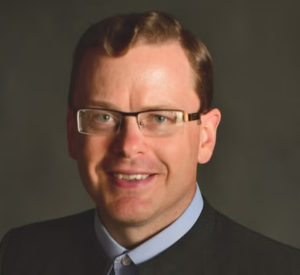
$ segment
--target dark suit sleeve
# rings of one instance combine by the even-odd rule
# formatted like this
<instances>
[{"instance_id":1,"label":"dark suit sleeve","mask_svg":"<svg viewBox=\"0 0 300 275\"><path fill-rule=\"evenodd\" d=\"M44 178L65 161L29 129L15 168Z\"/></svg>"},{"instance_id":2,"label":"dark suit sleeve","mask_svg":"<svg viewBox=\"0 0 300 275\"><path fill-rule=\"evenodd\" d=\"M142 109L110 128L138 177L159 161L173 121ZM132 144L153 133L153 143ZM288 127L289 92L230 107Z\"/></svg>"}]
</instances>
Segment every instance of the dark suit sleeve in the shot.
<instances>
[{"instance_id":1,"label":"dark suit sleeve","mask_svg":"<svg viewBox=\"0 0 300 275\"><path fill-rule=\"evenodd\" d=\"M8 248L11 234L11 231L9 231L4 237L1 242L0 245L0 275L4 275L3 270L3 266L4 262L5 252Z\"/></svg>"}]
</instances>

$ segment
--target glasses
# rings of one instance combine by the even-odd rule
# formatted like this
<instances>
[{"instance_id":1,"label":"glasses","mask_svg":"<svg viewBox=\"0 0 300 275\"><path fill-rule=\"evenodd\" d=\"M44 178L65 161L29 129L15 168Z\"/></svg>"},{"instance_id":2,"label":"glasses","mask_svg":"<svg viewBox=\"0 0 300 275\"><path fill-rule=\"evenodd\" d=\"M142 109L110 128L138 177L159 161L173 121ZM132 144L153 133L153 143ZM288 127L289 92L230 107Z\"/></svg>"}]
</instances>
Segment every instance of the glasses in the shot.
<instances>
[{"instance_id":1,"label":"glasses","mask_svg":"<svg viewBox=\"0 0 300 275\"><path fill-rule=\"evenodd\" d=\"M122 125L123 117L132 116L136 116L138 126L144 136L166 136L174 134L182 129L184 122L199 120L200 124L200 113L191 113L189 114L180 110L164 110L160 109L137 112L121 112L107 109L93 108L86 109L81 109L77 110L77 124L79 133L88 135L105 136L118 134Z\"/></svg>"}]
</instances>

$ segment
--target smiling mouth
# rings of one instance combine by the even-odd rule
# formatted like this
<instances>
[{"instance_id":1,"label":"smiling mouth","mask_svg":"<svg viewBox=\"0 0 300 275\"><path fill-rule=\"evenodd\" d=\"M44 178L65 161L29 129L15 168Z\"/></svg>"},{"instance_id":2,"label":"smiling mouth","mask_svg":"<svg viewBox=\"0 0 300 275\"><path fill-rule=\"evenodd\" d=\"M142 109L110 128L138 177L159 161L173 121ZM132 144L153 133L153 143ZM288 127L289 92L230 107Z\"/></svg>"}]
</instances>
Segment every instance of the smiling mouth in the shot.
<instances>
[{"instance_id":1,"label":"smiling mouth","mask_svg":"<svg viewBox=\"0 0 300 275\"><path fill-rule=\"evenodd\" d=\"M150 176L152 175L150 174L117 174L116 173L112 174L113 177L118 179L122 179L128 181L143 180L149 177Z\"/></svg>"}]
</instances>

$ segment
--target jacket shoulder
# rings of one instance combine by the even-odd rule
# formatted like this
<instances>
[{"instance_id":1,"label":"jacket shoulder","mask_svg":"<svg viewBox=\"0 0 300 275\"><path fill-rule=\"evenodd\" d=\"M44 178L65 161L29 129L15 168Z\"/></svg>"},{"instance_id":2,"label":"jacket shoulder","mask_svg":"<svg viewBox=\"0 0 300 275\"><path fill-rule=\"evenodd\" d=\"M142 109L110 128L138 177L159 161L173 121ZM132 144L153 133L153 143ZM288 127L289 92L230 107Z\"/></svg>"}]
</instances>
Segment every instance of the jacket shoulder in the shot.
<instances>
[{"instance_id":1,"label":"jacket shoulder","mask_svg":"<svg viewBox=\"0 0 300 275\"><path fill-rule=\"evenodd\" d=\"M68 241L67 240L85 232L93 230L93 225L95 210L89 210L84 212L56 219L33 223L16 228L13 229L8 232L9 238L15 242L19 242L25 245L28 244L29 246L34 243L39 244L44 244L48 242L50 243L64 240Z\"/></svg>"},{"instance_id":2,"label":"jacket shoulder","mask_svg":"<svg viewBox=\"0 0 300 275\"><path fill-rule=\"evenodd\" d=\"M95 210L91 210L77 214L57 219L34 223L10 230L2 240L0 252L0 274L22 274L22 269L24 274L40 274L40 269L46 269L51 274L56 274L50 272L57 272L57 268L68 269L73 266L79 266L91 261L97 256L99 261L102 257L99 250L99 246L94 229L94 222Z\"/></svg>"},{"instance_id":3,"label":"jacket shoulder","mask_svg":"<svg viewBox=\"0 0 300 275\"><path fill-rule=\"evenodd\" d=\"M298 249L285 245L246 228L217 211L204 199L204 206L199 218L191 229L179 240L160 254L146 262L139 265L140 274L145 275L156 274L210 274L208 275L222 274L241 275L239 274L258 275L264 275L268 274L279 275L300 275L300 252Z\"/></svg>"},{"instance_id":4,"label":"jacket shoulder","mask_svg":"<svg viewBox=\"0 0 300 275\"><path fill-rule=\"evenodd\" d=\"M229 241L233 243L245 246L247 249L251 249L259 248L260 250L269 249L273 251L289 251L297 253L300 253L300 250L295 247L285 244L264 235L248 228L235 221L223 214L216 210L214 210L216 218L215 231L216 235L219 235L222 241L227 242ZM247 246L244 245L247 244Z\"/></svg>"},{"instance_id":5,"label":"jacket shoulder","mask_svg":"<svg viewBox=\"0 0 300 275\"><path fill-rule=\"evenodd\" d=\"M300 274L300 250L295 247L279 242L252 230L234 221L218 211L215 210L215 226L211 245L216 248L218 247L219 253L221 252L225 261L235 258L240 266L247 266L249 271L251 269L253 274L268 274L272 271L272 274Z\"/></svg>"}]
</instances>

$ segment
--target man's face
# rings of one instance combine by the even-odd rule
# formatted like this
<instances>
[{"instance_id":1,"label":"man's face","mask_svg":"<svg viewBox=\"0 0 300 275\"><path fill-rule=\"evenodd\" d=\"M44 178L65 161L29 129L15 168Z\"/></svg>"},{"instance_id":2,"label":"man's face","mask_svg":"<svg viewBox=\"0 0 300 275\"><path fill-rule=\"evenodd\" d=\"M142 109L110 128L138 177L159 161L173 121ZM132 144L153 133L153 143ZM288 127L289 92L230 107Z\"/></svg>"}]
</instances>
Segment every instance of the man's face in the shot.
<instances>
[{"instance_id":1,"label":"man's face","mask_svg":"<svg viewBox=\"0 0 300 275\"><path fill-rule=\"evenodd\" d=\"M167 220L175 220L186 208L194 196L196 184L196 172L197 162L201 160L200 152L208 136L202 137L205 125L205 115L200 126L198 121L185 122L182 129L170 136L154 137L144 136L140 130L135 117L128 117L124 118L120 132L112 136L91 136L78 133L76 127L76 120L69 110L68 123L69 150L72 157L77 160L80 175L86 189L97 205L98 210L104 223L115 222L125 225L144 225L150 223L162 223ZM102 107L125 112L135 112L154 109L172 109L183 110L189 113L197 112L200 107L200 101L194 89L194 81L192 69L184 52L178 43L174 43L160 45L139 45L129 50L127 54L117 58L100 56L95 48L87 51L81 63L74 93L74 102L75 108ZM114 177L119 174L128 175L136 174L149 175L148 179L124 182Z\"/></svg>"}]
</instances>

